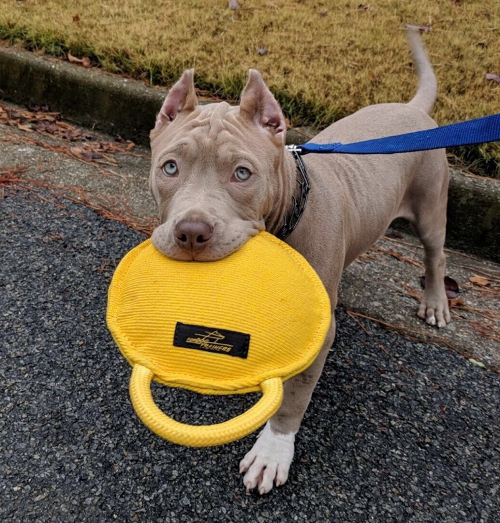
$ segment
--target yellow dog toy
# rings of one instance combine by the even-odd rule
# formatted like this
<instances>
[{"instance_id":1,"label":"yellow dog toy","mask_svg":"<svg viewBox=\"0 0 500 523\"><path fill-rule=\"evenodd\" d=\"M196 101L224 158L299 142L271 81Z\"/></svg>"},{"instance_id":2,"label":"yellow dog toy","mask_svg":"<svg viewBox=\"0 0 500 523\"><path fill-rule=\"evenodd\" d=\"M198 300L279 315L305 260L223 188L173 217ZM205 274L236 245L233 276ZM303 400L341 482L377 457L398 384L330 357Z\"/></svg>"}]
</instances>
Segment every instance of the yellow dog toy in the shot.
<instances>
[{"instance_id":1,"label":"yellow dog toy","mask_svg":"<svg viewBox=\"0 0 500 523\"><path fill-rule=\"evenodd\" d=\"M128 253L118 265L109 288L107 324L120 350L133 368L130 386L131 401L140 419L156 434L174 443L197 447L224 444L248 435L267 421L278 409L283 399L283 382L308 367L321 349L331 321L330 300L318 276L302 256L286 244L268 233L262 232L250 240L240 249L222 260L211 262L184 262L170 259L159 252L148 239ZM152 379L168 386L180 387L205 394L232 394L262 391L262 397L254 406L241 415L220 424L196 426L180 423L167 416L155 405L150 389Z\"/></svg>"}]
</instances>

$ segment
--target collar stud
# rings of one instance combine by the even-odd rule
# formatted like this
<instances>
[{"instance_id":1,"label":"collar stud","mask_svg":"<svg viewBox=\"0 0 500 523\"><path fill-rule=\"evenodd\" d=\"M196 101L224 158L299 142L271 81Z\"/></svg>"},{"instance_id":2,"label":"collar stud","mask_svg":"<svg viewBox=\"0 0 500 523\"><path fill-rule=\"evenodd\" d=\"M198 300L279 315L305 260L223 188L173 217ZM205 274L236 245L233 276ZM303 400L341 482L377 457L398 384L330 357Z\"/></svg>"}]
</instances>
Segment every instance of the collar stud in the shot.
<instances>
[{"instance_id":1,"label":"collar stud","mask_svg":"<svg viewBox=\"0 0 500 523\"><path fill-rule=\"evenodd\" d=\"M310 184L305 165L301 157L301 151L300 147L294 146L287 146L287 148L294 156L300 178L296 180L300 188L300 194L298 198L295 195L292 197L293 207L290 213L284 215L284 225L276 235L279 239L284 240L291 234L298 224L302 216L306 206L310 189Z\"/></svg>"}]
</instances>

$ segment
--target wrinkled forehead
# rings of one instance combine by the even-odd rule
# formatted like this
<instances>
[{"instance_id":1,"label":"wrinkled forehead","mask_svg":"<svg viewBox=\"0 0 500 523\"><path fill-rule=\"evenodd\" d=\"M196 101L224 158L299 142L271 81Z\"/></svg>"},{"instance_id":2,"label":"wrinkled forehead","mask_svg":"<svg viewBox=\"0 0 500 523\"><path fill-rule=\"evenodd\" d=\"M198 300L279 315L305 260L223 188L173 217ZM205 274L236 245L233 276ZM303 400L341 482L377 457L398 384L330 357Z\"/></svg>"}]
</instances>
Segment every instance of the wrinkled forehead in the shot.
<instances>
[{"instance_id":1,"label":"wrinkled forehead","mask_svg":"<svg viewBox=\"0 0 500 523\"><path fill-rule=\"evenodd\" d=\"M231 106L225 102L202 105L198 105L195 110L183 117L178 118L168 125L163 131L159 133L151 143L153 151L161 150L172 145L177 141L187 137L192 137L196 139L203 139L204 142L210 142L215 143L228 133L235 137L239 135L237 116L239 113L239 107L235 106Z\"/></svg>"},{"instance_id":2,"label":"wrinkled forehead","mask_svg":"<svg viewBox=\"0 0 500 523\"><path fill-rule=\"evenodd\" d=\"M239 106L231 106L224 102L202 106L198 106L191 112L186 114L170 123L151 143L152 149L152 168L166 161L170 155L183 157L191 162L203 162L204 167L224 164L247 160L256 169L273 169L283 147L281 139L273 140L270 133L255 125L254 121L242 114Z\"/></svg>"},{"instance_id":3,"label":"wrinkled forehead","mask_svg":"<svg viewBox=\"0 0 500 523\"><path fill-rule=\"evenodd\" d=\"M205 107L207 114L205 117L205 124L208 128L208 135L214 140L222 131L234 131L236 114L239 114L239 107L231 106L223 101L222 103L212 104Z\"/></svg>"}]
</instances>

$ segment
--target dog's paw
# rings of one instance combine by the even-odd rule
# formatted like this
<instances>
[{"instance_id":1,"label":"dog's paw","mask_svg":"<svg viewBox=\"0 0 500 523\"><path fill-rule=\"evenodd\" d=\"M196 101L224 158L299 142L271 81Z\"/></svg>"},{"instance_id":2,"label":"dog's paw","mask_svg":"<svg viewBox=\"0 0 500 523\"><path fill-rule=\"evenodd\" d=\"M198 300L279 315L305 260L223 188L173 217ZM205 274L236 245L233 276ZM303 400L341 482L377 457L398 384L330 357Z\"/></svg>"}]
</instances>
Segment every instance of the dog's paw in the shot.
<instances>
[{"instance_id":1,"label":"dog's paw","mask_svg":"<svg viewBox=\"0 0 500 523\"><path fill-rule=\"evenodd\" d=\"M253 447L245 456L240 463L240 473L246 472L243 482L247 490L251 490L257 487L261 495L269 492L273 487L274 482L278 486L282 485L287 481L290 465L293 459L294 449L295 434L277 434L272 431L270 425L269 421L259 435L257 440Z\"/></svg>"},{"instance_id":2,"label":"dog's paw","mask_svg":"<svg viewBox=\"0 0 500 523\"><path fill-rule=\"evenodd\" d=\"M425 295L418 312L418 316L426 321L429 325L441 328L446 326L451 320L451 316L449 310L447 298L439 299L425 299Z\"/></svg>"}]
</instances>

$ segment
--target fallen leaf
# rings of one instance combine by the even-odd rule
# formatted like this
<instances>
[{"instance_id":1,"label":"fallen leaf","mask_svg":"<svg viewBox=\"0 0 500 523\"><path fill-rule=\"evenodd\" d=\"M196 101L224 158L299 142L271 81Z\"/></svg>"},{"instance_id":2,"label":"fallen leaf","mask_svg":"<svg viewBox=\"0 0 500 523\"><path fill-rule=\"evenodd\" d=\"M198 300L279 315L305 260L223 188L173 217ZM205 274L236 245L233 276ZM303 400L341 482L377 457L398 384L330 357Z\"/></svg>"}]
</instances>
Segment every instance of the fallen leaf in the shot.
<instances>
[{"instance_id":1,"label":"fallen leaf","mask_svg":"<svg viewBox=\"0 0 500 523\"><path fill-rule=\"evenodd\" d=\"M33 132L33 128L31 126L23 125L18 123L17 126L17 128L23 131L28 132Z\"/></svg>"},{"instance_id":2,"label":"fallen leaf","mask_svg":"<svg viewBox=\"0 0 500 523\"><path fill-rule=\"evenodd\" d=\"M70 53L68 51L67 55L68 61L72 63L83 63L83 60L78 58L74 56Z\"/></svg>"},{"instance_id":3,"label":"fallen leaf","mask_svg":"<svg viewBox=\"0 0 500 523\"><path fill-rule=\"evenodd\" d=\"M82 132L79 130L72 130L61 135L62 138L67 140L70 141L76 141L82 138Z\"/></svg>"},{"instance_id":4,"label":"fallen leaf","mask_svg":"<svg viewBox=\"0 0 500 523\"><path fill-rule=\"evenodd\" d=\"M70 147L70 152L76 156L81 157L82 153L83 155L84 149L81 147Z\"/></svg>"},{"instance_id":5,"label":"fallen leaf","mask_svg":"<svg viewBox=\"0 0 500 523\"><path fill-rule=\"evenodd\" d=\"M486 368L486 366L483 362L470 358L469 361L475 365L484 368Z\"/></svg>"},{"instance_id":6,"label":"fallen leaf","mask_svg":"<svg viewBox=\"0 0 500 523\"><path fill-rule=\"evenodd\" d=\"M449 299L448 302L448 304L450 308L461 307L465 305L465 303L463 300L459 299Z\"/></svg>"},{"instance_id":7,"label":"fallen leaf","mask_svg":"<svg viewBox=\"0 0 500 523\"><path fill-rule=\"evenodd\" d=\"M80 22L80 18L79 15L74 15L72 20L74 20L72 21L76 23Z\"/></svg>"},{"instance_id":8,"label":"fallen leaf","mask_svg":"<svg viewBox=\"0 0 500 523\"><path fill-rule=\"evenodd\" d=\"M79 155L82 159L88 162L92 162L94 159L94 153L91 151L85 151Z\"/></svg>"},{"instance_id":9,"label":"fallen leaf","mask_svg":"<svg viewBox=\"0 0 500 523\"><path fill-rule=\"evenodd\" d=\"M499 83L500 83L500 75L493 74L491 73L487 73L486 75L486 79L489 80L493 80Z\"/></svg>"},{"instance_id":10,"label":"fallen leaf","mask_svg":"<svg viewBox=\"0 0 500 523\"><path fill-rule=\"evenodd\" d=\"M59 133L60 129L59 128L56 124L51 123L47 121L38 121L37 120L35 129L39 132L48 132L52 134Z\"/></svg>"},{"instance_id":11,"label":"fallen leaf","mask_svg":"<svg viewBox=\"0 0 500 523\"><path fill-rule=\"evenodd\" d=\"M97 159L103 158L102 157L102 155L94 151L82 148L83 147L72 147L70 149L73 154L79 158L87 162L91 162Z\"/></svg>"},{"instance_id":12,"label":"fallen leaf","mask_svg":"<svg viewBox=\"0 0 500 523\"><path fill-rule=\"evenodd\" d=\"M475 276L469 278L469 281L476 285L483 287L489 286L490 285L490 281L486 278L482 277L483 276L473 275Z\"/></svg>"}]
</instances>

